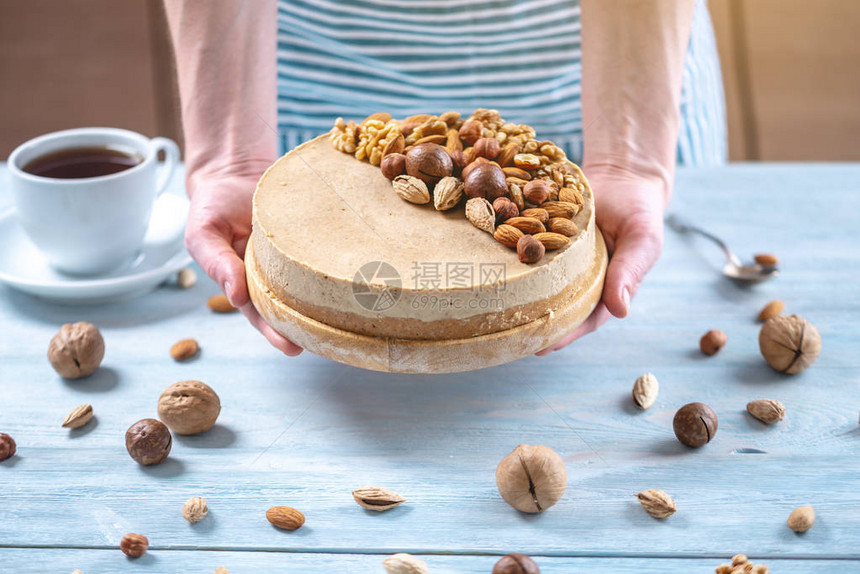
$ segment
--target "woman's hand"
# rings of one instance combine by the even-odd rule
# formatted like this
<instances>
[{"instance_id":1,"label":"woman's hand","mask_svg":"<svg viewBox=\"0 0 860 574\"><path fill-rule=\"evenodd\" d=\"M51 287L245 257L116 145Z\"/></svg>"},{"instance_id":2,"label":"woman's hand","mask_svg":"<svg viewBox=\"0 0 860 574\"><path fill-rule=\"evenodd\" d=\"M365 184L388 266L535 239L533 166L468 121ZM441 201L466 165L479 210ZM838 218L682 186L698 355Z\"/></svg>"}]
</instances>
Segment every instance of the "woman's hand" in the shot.
<instances>
[{"instance_id":1,"label":"woman's hand","mask_svg":"<svg viewBox=\"0 0 860 574\"><path fill-rule=\"evenodd\" d=\"M278 349L290 356L298 355L302 349L276 332L258 313L251 302L247 287L243 258L251 230L252 199L258 175L234 175L197 177L193 189L190 212L186 232L185 242L188 250L204 271L217 282L231 303L240 309L253 325Z\"/></svg>"},{"instance_id":2,"label":"woman's hand","mask_svg":"<svg viewBox=\"0 0 860 574\"><path fill-rule=\"evenodd\" d=\"M595 198L597 223L603 234L610 256L602 297L594 311L582 325L551 346L537 353L541 356L562 348L580 337L593 331L612 316L623 318L628 314L631 300L638 290L646 274L656 262L661 252L663 239L663 213L666 201L666 187L662 180L645 178L623 170L585 167Z\"/></svg>"}]
</instances>

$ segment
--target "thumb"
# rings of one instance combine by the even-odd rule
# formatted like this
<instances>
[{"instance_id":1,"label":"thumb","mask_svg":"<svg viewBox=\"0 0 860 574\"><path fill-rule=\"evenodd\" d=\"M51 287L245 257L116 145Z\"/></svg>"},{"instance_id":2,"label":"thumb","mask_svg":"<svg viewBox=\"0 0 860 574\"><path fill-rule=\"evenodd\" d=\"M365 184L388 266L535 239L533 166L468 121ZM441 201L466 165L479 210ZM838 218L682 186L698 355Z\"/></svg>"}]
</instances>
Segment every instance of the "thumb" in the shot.
<instances>
[{"instance_id":1,"label":"thumb","mask_svg":"<svg viewBox=\"0 0 860 574\"><path fill-rule=\"evenodd\" d=\"M631 300L638 290L646 274L653 266L659 257L662 247L662 228L659 224L655 226L649 223L641 223L634 221L623 232L618 234L615 239L614 249L606 275L603 297L603 302L614 317L623 318L628 314Z\"/></svg>"},{"instance_id":2,"label":"thumb","mask_svg":"<svg viewBox=\"0 0 860 574\"><path fill-rule=\"evenodd\" d=\"M228 238L218 231L209 227L204 226L196 229L189 228L186 237L186 246L189 252L207 274L218 283L232 305L236 307L242 307L250 301L246 283L244 263L232 246Z\"/></svg>"}]
</instances>

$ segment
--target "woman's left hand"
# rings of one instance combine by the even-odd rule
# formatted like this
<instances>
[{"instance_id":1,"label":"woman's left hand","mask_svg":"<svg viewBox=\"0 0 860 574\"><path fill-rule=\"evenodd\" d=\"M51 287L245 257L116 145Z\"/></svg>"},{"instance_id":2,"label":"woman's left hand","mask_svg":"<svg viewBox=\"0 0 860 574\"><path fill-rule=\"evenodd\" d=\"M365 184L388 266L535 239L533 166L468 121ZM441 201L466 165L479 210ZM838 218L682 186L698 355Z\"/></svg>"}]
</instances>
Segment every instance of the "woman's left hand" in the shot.
<instances>
[{"instance_id":1,"label":"woman's left hand","mask_svg":"<svg viewBox=\"0 0 860 574\"><path fill-rule=\"evenodd\" d=\"M573 341L595 330L612 316L623 319L629 312L630 304L646 275L660 257L663 241L663 213L667 197L665 184L661 180L644 178L620 169L585 168L595 197L597 224L603 234L610 257L602 297L595 309L582 325L549 347L538 352L537 355L545 355L565 347Z\"/></svg>"}]
</instances>

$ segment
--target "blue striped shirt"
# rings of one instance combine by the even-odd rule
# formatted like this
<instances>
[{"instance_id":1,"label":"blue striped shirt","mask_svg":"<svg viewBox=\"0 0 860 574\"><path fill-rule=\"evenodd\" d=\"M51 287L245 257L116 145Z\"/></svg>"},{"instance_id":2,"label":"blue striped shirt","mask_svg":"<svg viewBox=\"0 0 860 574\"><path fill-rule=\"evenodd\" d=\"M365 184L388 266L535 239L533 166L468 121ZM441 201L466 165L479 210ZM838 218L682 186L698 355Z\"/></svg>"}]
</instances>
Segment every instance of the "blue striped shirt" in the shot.
<instances>
[{"instance_id":1,"label":"blue striped shirt","mask_svg":"<svg viewBox=\"0 0 860 574\"><path fill-rule=\"evenodd\" d=\"M581 70L580 6L578 0L278 0L278 123L282 152L329 130L337 117L359 120L373 112L386 111L397 117L454 110L467 115L477 108L496 108L506 121L533 125L540 139L554 140L577 164L582 161ZM678 161L686 165L716 165L726 161L727 145L724 99L715 39L705 0L697 1L683 75Z\"/></svg>"}]
</instances>

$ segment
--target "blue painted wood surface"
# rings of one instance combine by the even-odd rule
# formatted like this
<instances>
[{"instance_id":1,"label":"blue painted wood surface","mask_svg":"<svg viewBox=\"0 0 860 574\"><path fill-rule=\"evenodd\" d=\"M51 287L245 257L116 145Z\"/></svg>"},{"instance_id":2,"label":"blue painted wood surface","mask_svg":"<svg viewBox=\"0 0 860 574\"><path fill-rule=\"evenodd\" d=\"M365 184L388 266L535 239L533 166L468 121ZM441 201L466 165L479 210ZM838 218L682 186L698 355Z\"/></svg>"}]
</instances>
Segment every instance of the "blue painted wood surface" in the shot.
<instances>
[{"instance_id":1,"label":"blue painted wood surface","mask_svg":"<svg viewBox=\"0 0 860 574\"><path fill-rule=\"evenodd\" d=\"M0 464L0 563L4 572L210 572L221 563L235 572L381 572L384 555L402 550L423 555L433 572L489 572L498 555L514 551L536 555L543 572L706 572L741 551L781 572L860 572L860 354L859 165L785 165L680 171L671 209L725 237L743 257L766 250L780 255L783 272L777 280L752 290L740 290L719 277L720 255L710 244L667 233L664 255L647 280L628 319L608 323L596 333L551 356L465 374L416 377L360 371L307 354L292 360L271 349L240 315L213 315L204 303L218 289L207 278L187 292L168 286L136 300L93 308L60 306L0 288L0 430L17 438L19 455ZM190 377L208 382L221 396L223 412L215 429L197 437L176 437L171 459L156 467L140 468L124 452L124 430L139 418L155 416L157 398L167 384ZM569 471L568 491L558 505L539 516L520 515L499 499L494 482L495 464L519 443L546 443L561 454ZM807 372L793 378L772 372L758 354L756 313L775 297L816 325L823 336L822 356ZM62 322L89 320L101 327L108 348L102 369L89 379L73 382L58 378L44 356L49 341ZM695 399L710 404L721 417L718 435L707 447L692 451L676 442L670 426L675 409ZM380 514L358 508L349 493L364 483L385 486L410 498L402 507ZM679 511L665 522L649 518L631 495L645 488L663 488L675 498ZM646 370L657 374L662 389L655 405L644 413L633 408L629 396L634 379ZM307 525L293 533L275 530L265 521L265 509L274 504L294 505L307 515ZM766 427L744 412L747 401L773 397L786 404L786 420ZM128 561L116 549L124 532L147 534L153 549L145 560ZM784 525L790 510L802 504L813 504L819 517L810 532L798 536ZM699 336L712 327L726 331L730 342L718 355L706 359L697 351ZM69 409L87 401L95 407L95 422L75 432L59 427ZM172 343L184 337L197 337L203 351L195 361L177 365L167 354ZM191 526L180 515L181 503L195 494L208 498L211 515ZM6 198L0 171L0 206Z\"/></svg>"}]
</instances>

